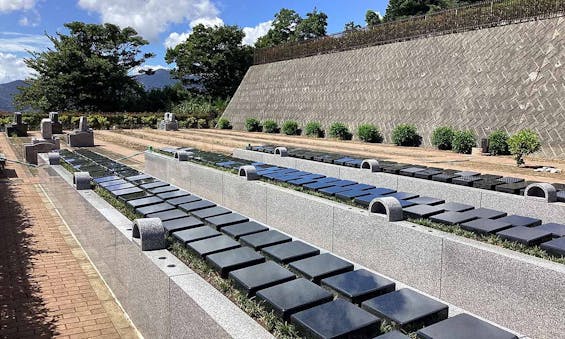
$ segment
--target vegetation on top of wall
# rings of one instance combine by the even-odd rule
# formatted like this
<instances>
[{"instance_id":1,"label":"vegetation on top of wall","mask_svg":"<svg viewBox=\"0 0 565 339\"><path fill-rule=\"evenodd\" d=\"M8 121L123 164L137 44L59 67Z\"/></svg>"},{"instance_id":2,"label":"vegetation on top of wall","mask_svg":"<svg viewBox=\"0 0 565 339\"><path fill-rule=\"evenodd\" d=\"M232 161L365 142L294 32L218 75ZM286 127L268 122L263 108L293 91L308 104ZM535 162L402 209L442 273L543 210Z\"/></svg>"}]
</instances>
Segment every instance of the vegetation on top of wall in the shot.
<instances>
[{"instance_id":1,"label":"vegetation on top of wall","mask_svg":"<svg viewBox=\"0 0 565 339\"><path fill-rule=\"evenodd\" d=\"M245 129L249 132L261 132L263 128L263 127L260 122L260 121L254 118L247 118L245 121Z\"/></svg>"},{"instance_id":2,"label":"vegetation on top of wall","mask_svg":"<svg viewBox=\"0 0 565 339\"><path fill-rule=\"evenodd\" d=\"M506 155L510 154L509 151L508 141L509 135L505 131L497 130L493 132L488 136L488 150L491 155Z\"/></svg>"},{"instance_id":3,"label":"vegetation on top of wall","mask_svg":"<svg viewBox=\"0 0 565 339\"><path fill-rule=\"evenodd\" d=\"M518 132L511 136L508 140L509 149L512 155L514 155L518 167L525 164L524 156L537 152L541 147L541 143L539 137L536 133L529 129L525 129Z\"/></svg>"},{"instance_id":4,"label":"vegetation on top of wall","mask_svg":"<svg viewBox=\"0 0 565 339\"><path fill-rule=\"evenodd\" d=\"M452 142L453 150L458 153L469 154L472 152L472 148L476 146L476 137L473 132L469 131L455 131Z\"/></svg>"}]
</instances>

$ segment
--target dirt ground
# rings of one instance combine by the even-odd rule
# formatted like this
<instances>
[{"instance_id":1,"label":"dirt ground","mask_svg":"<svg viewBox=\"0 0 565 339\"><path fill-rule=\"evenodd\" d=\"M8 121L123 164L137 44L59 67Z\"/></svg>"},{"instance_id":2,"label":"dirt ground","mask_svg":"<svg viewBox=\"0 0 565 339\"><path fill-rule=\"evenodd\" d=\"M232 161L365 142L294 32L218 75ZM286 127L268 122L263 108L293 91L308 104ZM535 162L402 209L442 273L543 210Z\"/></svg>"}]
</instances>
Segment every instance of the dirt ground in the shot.
<instances>
[{"instance_id":1,"label":"dirt ground","mask_svg":"<svg viewBox=\"0 0 565 339\"><path fill-rule=\"evenodd\" d=\"M519 177L534 181L542 181L554 183L565 183L565 173L555 174L544 172L540 173L534 172L532 168L517 168L514 159L510 156L473 156L421 147L402 147L386 144L370 144L353 141L342 141L323 139L309 138L302 136L289 136L226 130L209 130L189 129L172 132L148 129L141 130L125 130L95 131L95 140L99 151L115 158L128 156L144 150L150 145L154 147L176 146L194 147L199 149L231 154L234 148L241 148L247 145L276 144L291 147L300 147L315 150L319 150L407 163L412 164L461 170L469 170L485 173ZM565 161L531 158L527 158L525 163L529 166L552 166L565 170ZM142 168L143 163L143 155L141 154L125 161L131 166Z\"/></svg>"}]
</instances>

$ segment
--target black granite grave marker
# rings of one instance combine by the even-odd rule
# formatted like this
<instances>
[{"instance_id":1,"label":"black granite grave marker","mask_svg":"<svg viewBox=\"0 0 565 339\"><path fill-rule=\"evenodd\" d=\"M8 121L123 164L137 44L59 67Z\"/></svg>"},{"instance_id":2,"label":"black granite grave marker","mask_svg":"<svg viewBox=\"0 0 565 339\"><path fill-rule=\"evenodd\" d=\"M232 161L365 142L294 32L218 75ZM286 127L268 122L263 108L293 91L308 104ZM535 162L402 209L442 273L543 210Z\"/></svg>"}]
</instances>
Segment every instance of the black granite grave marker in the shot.
<instances>
[{"instance_id":1,"label":"black granite grave marker","mask_svg":"<svg viewBox=\"0 0 565 339\"><path fill-rule=\"evenodd\" d=\"M140 185L141 188L146 189L152 189L160 187L169 186L170 186L168 183L160 181L157 181L149 183Z\"/></svg>"},{"instance_id":2,"label":"black granite grave marker","mask_svg":"<svg viewBox=\"0 0 565 339\"><path fill-rule=\"evenodd\" d=\"M243 236L257 233L267 231L270 229L263 225L253 221L248 222L244 222L229 226L223 227L221 229L222 232L230 236L236 240Z\"/></svg>"},{"instance_id":3,"label":"black granite grave marker","mask_svg":"<svg viewBox=\"0 0 565 339\"><path fill-rule=\"evenodd\" d=\"M163 193L161 193L157 194L158 197L163 199L166 200L167 200L180 197L189 196L190 196L190 193L182 190L178 190L169 192Z\"/></svg>"},{"instance_id":4,"label":"black granite grave marker","mask_svg":"<svg viewBox=\"0 0 565 339\"><path fill-rule=\"evenodd\" d=\"M177 209L173 209L175 210L172 210L160 212L149 214L146 215L147 218L158 218L162 220L162 221L166 221L178 219L188 217L188 214L185 212Z\"/></svg>"},{"instance_id":5,"label":"black granite grave marker","mask_svg":"<svg viewBox=\"0 0 565 339\"><path fill-rule=\"evenodd\" d=\"M565 258L565 237L561 237L559 238L553 239L547 242L541 243L540 247L545 250L552 254L559 256L564 256Z\"/></svg>"},{"instance_id":6,"label":"black granite grave marker","mask_svg":"<svg viewBox=\"0 0 565 339\"><path fill-rule=\"evenodd\" d=\"M478 209L471 210L464 212L465 216L469 217L473 217L487 219L495 219L499 218L504 217L508 214L507 213L500 211L492 209L484 208L476 208Z\"/></svg>"},{"instance_id":7,"label":"black granite grave marker","mask_svg":"<svg viewBox=\"0 0 565 339\"><path fill-rule=\"evenodd\" d=\"M140 214L144 216L149 214L166 211L175 209L175 207L165 202L164 203L156 204L138 208L135 211Z\"/></svg>"},{"instance_id":8,"label":"black granite grave marker","mask_svg":"<svg viewBox=\"0 0 565 339\"><path fill-rule=\"evenodd\" d=\"M320 253L319 249L300 241L292 241L288 242L263 248L262 253L268 258L282 264L287 264L291 262L314 256Z\"/></svg>"},{"instance_id":9,"label":"black granite grave marker","mask_svg":"<svg viewBox=\"0 0 565 339\"><path fill-rule=\"evenodd\" d=\"M257 265L265 261L265 258L249 247L242 247L209 255L206 259L220 274L222 278L227 278L229 273L229 272L249 266Z\"/></svg>"},{"instance_id":10,"label":"black granite grave marker","mask_svg":"<svg viewBox=\"0 0 565 339\"><path fill-rule=\"evenodd\" d=\"M292 270L312 281L318 283L323 279L331 276L343 273L353 270L353 264L329 253L326 253L311 257L290 263L289 266Z\"/></svg>"},{"instance_id":11,"label":"black granite grave marker","mask_svg":"<svg viewBox=\"0 0 565 339\"><path fill-rule=\"evenodd\" d=\"M442 208L446 211L457 212L463 212L474 209L474 207L470 205L458 203L450 202L442 204L436 206Z\"/></svg>"},{"instance_id":12,"label":"black granite grave marker","mask_svg":"<svg viewBox=\"0 0 565 339\"><path fill-rule=\"evenodd\" d=\"M204 223L196 218L190 216L187 217L165 221L162 224L166 231L170 233L183 230L188 229L199 227L204 225Z\"/></svg>"},{"instance_id":13,"label":"black granite grave marker","mask_svg":"<svg viewBox=\"0 0 565 339\"><path fill-rule=\"evenodd\" d=\"M529 246L538 245L544 242L548 241L552 239L552 234L549 232L535 228L532 228L524 226L517 226L499 232L496 234L500 237L507 240L516 242L524 244Z\"/></svg>"},{"instance_id":14,"label":"black granite grave marker","mask_svg":"<svg viewBox=\"0 0 565 339\"><path fill-rule=\"evenodd\" d=\"M392 281L383 277L372 273L364 269L358 270L337 275L321 280L321 285L333 291L341 297L355 304L359 304L364 301L383 294L391 292L395 290L395 283Z\"/></svg>"},{"instance_id":15,"label":"black granite grave marker","mask_svg":"<svg viewBox=\"0 0 565 339\"><path fill-rule=\"evenodd\" d=\"M212 254L237 248L241 246L238 242L225 235L218 236L202 240L187 243L187 248L193 251L202 257L205 257Z\"/></svg>"},{"instance_id":16,"label":"black granite grave marker","mask_svg":"<svg viewBox=\"0 0 565 339\"><path fill-rule=\"evenodd\" d=\"M419 205L428 205L433 206L445 203L445 200L434 198L432 197L422 196L415 198L409 199L406 201L412 202Z\"/></svg>"},{"instance_id":17,"label":"black granite grave marker","mask_svg":"<svg viewBox=\"0 0 565 339\"><path fill-rule=\"evenodd\" d=\"M288 242L292 240L292 238L278 231L270 230L271 231L262 232L248 235L240 237L239 241L244 245L251 247L256 250L259 250L265 247L283 243Z\"/></svg>"},{"instance_id":18,"label":"black granite grave marker","mask_svg":"<svg viewBox=\"0 0 565 339\"><path fill-rule=\"evenodd\" d=\"M242 223L250 221L248 218L241 215L237 213L230 213L227 214L206 218L205 221L208 225L209 224L217 229L219 229L223 227Z\"/></svg>"},{"instance_id":19,"label":"black granite grave marker","mask_svg":"<svg viewBox=\"0 0 565 339\"><path fill-rule=\"evenodd\" d=\"M263 289L293 280L297 277L287 269L269 260L268 262L232 271L229 276L235 283L238 287L246 293L248 297L254 296L257 291Z\"/></svg>"},{"instance_id":20,"label":"black granite grave marker","mask_svg":"<svg viewBox=\"0 0 565 339\"><path fill-rule=\"evenodd\" d=\"M210 218L213 217L232 213L231 211L223 207L217 206L213 207L212 207L204 209L200 209L196 211L192 211L191 214L196 217L202 219Z\"/></svg>"},{"instance_id":21,"label":"black granite grave marker","mask_svg":"<svg viewBox=\"0 0 565 339\"><path fill-rule=\"evenodd\" d=\"M439 214L445 211L441 207L426 205L416 205L408 207L402 209L407 218L416 218L414 219L423 218L427 218L433 215Z\"/></svg>"},{"instance_id":22,"label":"black granite grave marker","mask_svg":"<svg viewBox=\"0 0 565 339\"><path fill-rule=\"evenodd\" d=\"M174 231L173 235L176 239L184 243L187 243L204 239L207 239L213 237L220 236L221 233L207 226L201 226L203 227L198 227L175 232Z\"/></svg>"},{"instance_id":23,"label":"black granite grave marker","mask_svg":"<svg viewBox=\"0 0 565 339\"><path fill-rule=\"evenodd\" d=\"M149 196L151 197L146 197L144 198L131 200L127 201L128 205L134 208L137 208L155 204L161 203L164 201L163 200L155 196Z\"/></svg>"},{"instance_id":24,"label":"black granite grave marker","mask_svg":"<svg viewBox=\"0 0 565 339\"><path fill-rule=\"evenodd\" d=\"M427 339L451 339L455 338L460 339L518 339L518 337L513 334L472 316L467 314L460 314L422 329L417 332L418 338Z\"/></svg>"},{"instance_id":25,"label":"black granite grave marker","mask_svg":"<svg viewBox=\"0 0 565 339\"><path fill-rule=\"evenodd\" d=\"M450 211L442 213L430 217L431 221L452 225L464 223L473 220L478 218L474 216L469 216L464 213L466 212L457 212Z\"/></svg>"},{"instance_id":26,"label":"black granite grave marker","mask_svg":"<svg viewBox=\"0 0 565 339\"><path fill-rule=\"evenodd\" d=\"M470 231L481 234L493 234L506 229L507 229L513 226L506 222L501 221L498 219L484 219L480 218L482 219L477 219L466 222L461 224L461 228Z\"/></svg>"},{"instance_id":27,"label":"black granite grave marker","mask_svg":"<svg viewBox=\"0 0 565 339\"><path fill-rule=\"evenodd\" d=\"M169 203L175 206L178 206L184 204L200 201L203 199L195 195L190 195L188 196L181 197L177 198L174 198L166 201Z\"/></svg>"},{"instance_id":28,"label":"black granite grave marker","mask_svg":"<svg viewBox=\"0 0 565 339\"><path fill-rule=\"evenodd\" d=\"M565 236L565 224L551 223L545 223L547 224L543 224L540 226L536 227L536 229L540 229L551 233L553 237L558 238L556 237L561 237Z\"/></svg>"},{"instance_id":29,"label":"black granite grave marker","mask_svg":"<svg viewBox=\"0 0 565 339\"><path fill-rule=\"evenodd\" d=\"M525 226L530 227L537 226L541 225L542 221L540 219L522 216L516 215L510 215L497 219L497 220L510 223L513 226Z\"/></svg>"},{"instance_id":30,"label":"black granite grave marker","mask_svg":"<svg viewBox=\"0 0 565 339\"><path fill-rule=\"evenodd\" d=\"M167 185L169 186L164 186L151 189L148 189L148 193L149 192L153 194L158 194L170 192L177 191L180 189L176 187L171 185Z\"/></svg>"},{"instance_id":31,"label":"black granite grave marker","mask_svg":"<svg viewBox=\"0 0 565 339\"><path fill-rule=\"evenodd\" d=\"M178 207L190 213L196 211L207 208L211 208L217 205L207 200L200 200L194 202L178 205Z\"/></svg>"}]
</instances>

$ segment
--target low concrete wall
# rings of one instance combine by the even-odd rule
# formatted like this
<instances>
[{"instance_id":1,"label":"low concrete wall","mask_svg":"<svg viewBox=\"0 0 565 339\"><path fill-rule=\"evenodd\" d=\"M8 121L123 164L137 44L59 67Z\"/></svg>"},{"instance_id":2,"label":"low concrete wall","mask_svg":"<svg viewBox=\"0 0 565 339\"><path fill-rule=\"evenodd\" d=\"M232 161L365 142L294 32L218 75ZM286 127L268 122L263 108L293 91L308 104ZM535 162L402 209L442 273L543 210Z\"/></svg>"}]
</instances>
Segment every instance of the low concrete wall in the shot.
<instances>
[{"instance_id":1,"label":"low concrete wall","mask_svg":"<svg viewBox=\"0 0 565 339\"><path fill-rule=\"evenodd\" d=\"M389 222L382 217L370 214L366 211L259 181L248 181L231 173L209 168L190 162L179 162L167 156L145 152L146 173L167 181L190 173L192 177L178 184L180 188L188 189L196 182L208 182L209 186L198 193L205 198L223 202L223 205L311 243L437 297L504 326L536 338L556 338L565 332L565 325L562 320L563 304L563 287L565 283L565 266L519 253L406 222ZM220 200L214 199L220 190L223 194ZM208 178L216 178L214 183Z\"/></svg>"},{"instance_id":2,"label":"low concrete wall","mask_svg":"<svg viewBox=\"0 0 565 339\"><path fill-rule=\"evenodd\" d=\"M113 293L142 335L147 338L270 338L273 336L228 299L180 261L170 251L164 250L142 252L139 245L131 238L131 222L92 191L76 191L62 179L54 177L48 184L41 184L47 194ZM66 171L59 166L52 166L63 177ZM195 173L205 173L205 169L195 168Z\"/></svg>"},{"instance_id":3,"label":"low concrete wall","mask_svg":"<svg viewBox=\"0 0 565 339\"><path fill-rule=\"evenodd\" d=\"M510 214L516 214L539 218L546 223L551 222L562 223L565 219L565 203L558 202L552 203L547 203L540 199L526 198L522 196L468 187L422 179L366 170L289 157L282 157L271 154L239 149L235 149L233 155L238 158L262 162L279 166L291 167L297 169L350 180L382 187L386 187L400 191L406 191L422 195L443 199L449 202L457 202L469 204L478 207L490 208L504 211Z\"/></svg>"}]
</instances>

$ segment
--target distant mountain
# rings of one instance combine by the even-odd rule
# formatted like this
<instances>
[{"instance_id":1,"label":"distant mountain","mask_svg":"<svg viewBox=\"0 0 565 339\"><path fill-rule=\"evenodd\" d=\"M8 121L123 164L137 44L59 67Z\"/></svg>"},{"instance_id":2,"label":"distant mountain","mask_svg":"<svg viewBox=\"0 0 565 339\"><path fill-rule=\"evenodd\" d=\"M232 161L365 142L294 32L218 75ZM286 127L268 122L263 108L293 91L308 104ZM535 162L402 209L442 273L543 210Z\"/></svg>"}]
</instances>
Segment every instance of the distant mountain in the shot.
<instances>
[{"instance_id":1,"label":"distant mountain","mask_svg":"<svg viewBox=\"0 0 565 339\"><path fill-rule=\"evenodd\" d=\"M144 86L145 90L159 89L167 86L171 86L177 83L179 81L170 77L170 71L165 69L160 69L155 71L155 73L151 75L144 74L140 74L135 76L136 80Z\"/></svg>"},{"instance_id":2,"label":"distant mountain","mask_svg":"<svg viewBox=\"0 0 565 339\"><path fill-rule=\"evenodd\" d=\"M26 86L25 82L21 80L17 80L8 83L0 84L0 111L4 111L13 112L15 109L12 103L12 95L19 93L18 87Z\"/></svg>"}]
</instances>

